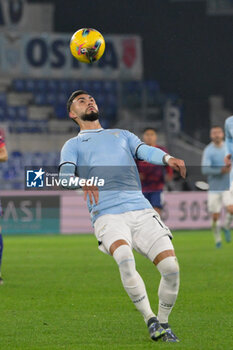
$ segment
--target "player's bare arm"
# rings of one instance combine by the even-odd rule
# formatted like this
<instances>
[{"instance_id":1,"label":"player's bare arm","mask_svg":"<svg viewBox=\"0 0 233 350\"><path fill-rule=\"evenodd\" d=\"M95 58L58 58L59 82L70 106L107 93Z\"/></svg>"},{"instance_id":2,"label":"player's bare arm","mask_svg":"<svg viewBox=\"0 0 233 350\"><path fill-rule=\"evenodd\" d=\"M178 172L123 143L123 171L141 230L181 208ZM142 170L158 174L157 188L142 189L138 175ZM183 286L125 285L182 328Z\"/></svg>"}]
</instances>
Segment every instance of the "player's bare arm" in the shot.
<instances>
[{"instance_id":1,"label":"player's bare arm","mask_svg":"<svg viewBox=\"0 0 233 350\"><path fill-rule=\"evenodd\" d=\"M0 162L4 162L8 160L8 154L7 150L5 146L1 147L0 148Z\"/></svg>"}]
</instances>

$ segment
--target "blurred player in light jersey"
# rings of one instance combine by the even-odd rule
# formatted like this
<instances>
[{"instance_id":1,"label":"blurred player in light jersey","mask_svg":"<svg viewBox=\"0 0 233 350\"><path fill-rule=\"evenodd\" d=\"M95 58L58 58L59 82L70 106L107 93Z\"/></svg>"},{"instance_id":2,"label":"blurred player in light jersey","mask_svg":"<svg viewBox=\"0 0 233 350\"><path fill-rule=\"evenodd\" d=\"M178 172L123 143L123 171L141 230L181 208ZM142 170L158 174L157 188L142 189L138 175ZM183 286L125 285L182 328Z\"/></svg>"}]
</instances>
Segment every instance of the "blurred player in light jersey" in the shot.
<instances>
[{"instance_id":1,"label":"blurred player in light jersey","mask_svg":"<svg viewBox=\"0 0 233 350\"><path fill-rule=\"evenodd\" d=\"M232 165L233 153L233 116L231 116L227 118L225 122L225 135L226 149L225 164L228 166ZM231 167L230 178L230 187L232 193L233 191L233 167Z\"/></svg>"},{"instance_id":2,"label":"blurred player in light jersey","mask_svg":"<svg viewBox=\"0 0 233 350\"><path fill-rule=\"evenodd\" d=\"M168 323L168 318L178 294L179 284L179 268L171 240L172 236L170 231L161 220L141 191L139 176L135 162L136 158L160 165L168 165L177 170L185 177L186 171L183 161L172 157L161 150L143 144L137 136L126 130L114 129L104 129L100 126L98 107L93 97L83 90L73 92L68 101L67 107L70 118L80 126L80 131L77 136L68 140L62 148L60 166L60 179L68 179L76 177L88 178L83 176L84 168L89 167L91 172L99 172L103 168L108 182L109 190L103 190L84 186L84 196L87 200L90 213L96 237L99 243L99 250L112 256L118 265L123 286L136 307L141 313L148 327L151 339L156 340L161 337L165 342L175 342L179 340L172 331ZM161 274L161 280L158 292L159 299L158 319L151 309L144 283L136 269L134 256L132 252L133 248L153 262ZM112 167L118 172L117 177L112 171Z\"/></svg>"},{"instance_id":3,"label":"blurred player in light jersey","mask_svg":"<svg viewBox=\"0 0 233 350\"><path fill-rule=\"evenodd\" d=\"M5 144L5 138L3 130L0 127L0 162L4 162L7 161L8 157L8 156ZM3 240L1 232L1 225L0 227L0 285L3 284L3 281L1 273L1 268L3 249ZM1 198L0 200L0 218L1 218L3 211L2 213Z\"/></svg>"},{"instance_id":4,"label":"blurred player in light jersey","mask_svg":"<svg viewBox=\"0 0 233 350\"><path fill-rule=\"evenodd\" d=\"M224 140L224 134L223 129L219 126L213 126L210 131L211 143L205 147L202 159L202 173L208 176L209 191L208 194L208 209L212 216L212 228L214 235L216 247L220 248L222 243L221 236L220 220L219 220L222 207L225 207L227 212L224 224L222 228L224 232L226 241L230 243L231 239L230 227L233 217L232 218L233 208L233 196L229 190L229 174L231 170L231 165L224 165L224 159L226 152L226 148Z\"/></svg>"},{"instance_id":5,"label":"blurred player in light jersey","mask_svg":"<svg viewBox=\"0 0 233 350\"><path fill-rule=\"evenodd\" d=\"M151 164L144 161L137 161L137 166L139 171L142 187L142 191L144 195L149 201L154 209L161 215L162 207L163 209L162 198L162 194L164 187L166 181L171 181L173 172L171 167L167 166L163 166ZM168 153L165 147L157 145L157 133L155 129L147 127L149 128L144 129L143 136L143 140L147 145L158 148L162 150L166 153Z\"/></svg>"}]
</instances>

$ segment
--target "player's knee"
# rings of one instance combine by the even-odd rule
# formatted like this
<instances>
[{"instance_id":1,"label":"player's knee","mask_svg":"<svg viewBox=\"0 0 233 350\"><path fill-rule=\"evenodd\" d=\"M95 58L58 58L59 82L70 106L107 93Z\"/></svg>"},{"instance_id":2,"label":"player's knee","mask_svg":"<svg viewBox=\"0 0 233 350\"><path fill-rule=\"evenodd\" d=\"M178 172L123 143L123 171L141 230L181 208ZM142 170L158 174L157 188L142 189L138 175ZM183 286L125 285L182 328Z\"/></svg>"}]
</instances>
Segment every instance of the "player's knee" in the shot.
<instances>
[{"instance_id":1,"label":"player's knee","mask_svg":"<svg viewBox=\"0 0 233 350\"><path fill-rule=\"evenodd\" d=\"M122 281L125 284L130 285L134 284L134 280L136 275L136 269L134 256L131 249L128 245L122 245L116 249L113 254L113 257L117 263L119 268Z\"/></svg>"},{"instance_id":2,"label":"player's knee","mask_svg":"<svg viewBox=\"0 0 233 350\"><path fill-rule=\"evenodd\" d=\"M215 223L218 219L219 219L220 215L219 213L213 213L212 218Z\"/></svg>"},{"instance_id":3,"label":"player's knee","mask_svg":"<svg viewBox=\"0 0 233 350\"><path fill-rule=\"evenodd\" d=\"M172 283L172 285L175 289L179 284L179 265L176 257L175 256L171 256L164 259L157 265L157 267L162 276L167 282Z\"/></svg>"}]
</instances>

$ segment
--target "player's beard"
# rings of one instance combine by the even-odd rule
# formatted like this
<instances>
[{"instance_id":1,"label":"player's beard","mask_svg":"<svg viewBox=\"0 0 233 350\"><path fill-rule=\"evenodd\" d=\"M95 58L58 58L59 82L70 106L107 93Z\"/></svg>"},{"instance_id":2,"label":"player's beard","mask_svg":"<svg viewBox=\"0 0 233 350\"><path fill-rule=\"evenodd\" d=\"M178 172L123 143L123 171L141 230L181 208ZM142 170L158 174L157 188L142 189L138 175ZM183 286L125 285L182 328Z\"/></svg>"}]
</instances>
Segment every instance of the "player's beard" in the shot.
<instances>
[{"instance_id":1,"label":"player's beard","mask_svg":"<svg viewBox=\"0 0 233 350\"><path fill-rule=\"evenodd\" d=\"M223 141L223 139L219 137L220 138L216 137L214 141L214 142L216 145L220 145Z\"/></svg>"},{"instance_id":2,"label":"player's beard","mask_svg":"<svg viewBox=\"0 0 233 350\"><path fill-rule=\"evenodd\" d=\"M80 116L80 117L82 120L83 121L95 121L99 119L99 113L94 111L90 112L92 113L86 113Z\"/></svg>"}]
</instances>

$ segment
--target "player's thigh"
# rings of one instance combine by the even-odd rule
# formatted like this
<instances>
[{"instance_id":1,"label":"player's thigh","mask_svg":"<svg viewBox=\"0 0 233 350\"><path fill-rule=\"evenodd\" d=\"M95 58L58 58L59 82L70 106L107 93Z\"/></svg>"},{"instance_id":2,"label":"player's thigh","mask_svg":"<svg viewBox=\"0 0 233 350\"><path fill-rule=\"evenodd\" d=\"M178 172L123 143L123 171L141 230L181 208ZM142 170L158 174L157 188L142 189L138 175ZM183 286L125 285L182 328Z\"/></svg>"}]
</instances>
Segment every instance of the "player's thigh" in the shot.
<instances>
[{"instance_id":1,"label":"player's thigh","mask_svg":"<svg viewBox=\"0 0 233 350\"><path fill-rule=\"evenodd\" d=\"M158 265L158 263L168 257L175 256L175 252L174 247L171 241L171 238L167 235L165 236L163 236L156 241L150 249L148 258L156 265Z\"/></svg>"},{"instance_id":2,"label":"player's thigh","mask_svg":"<svg viewBox=\"0 0 233 350\"><path fill-rule=\"evenodd\" d=\"M208 192L208 211L211 213L219 213L221 212L222 204L223 206L222 199L222 192Z\"/></svg>"},{"instance_id":3,"label":"player's thigh","mask_svg":"<svg viewBox=\"0 0 233 350\"><path fill-rule=\"evenodd\" d=\"M231 191L224 191L223 196L223 201L224 207L232 207L233 205L233 192Z\"/></svg>"},{"instance_id":4,"label":"player's thigh","mask_svg":"<svg viewBox=\"0 0 233 350\"><path fill-rule=\"evenodd\" d=\"M133 248L138 252L153 261L158 254L165 250L173 250L174 248L171 242L172 234L167 226L164 224L159 215L155 210L151 209L147 209L140 211L137 220L137 225L134 227L132 236L133 242ZM156 244L156 242L163 242L159 239L166 237L165 240L166 244Z\"/></svg>"},{"instance_id":5,"label":"player's thigh","mask_svg":"<svg viewBox=\"0 0 233 350\"><path fill-rule=\"evenodd\" d=\"M126 222L123 214L106 214L98 218L94 224L94 232L99 244L99 248L101 251L110 255L110 248L114 242L119 241L126 241L131 248L132 242L131 232L129 227Z\"/></svg>"}]
</instances>

